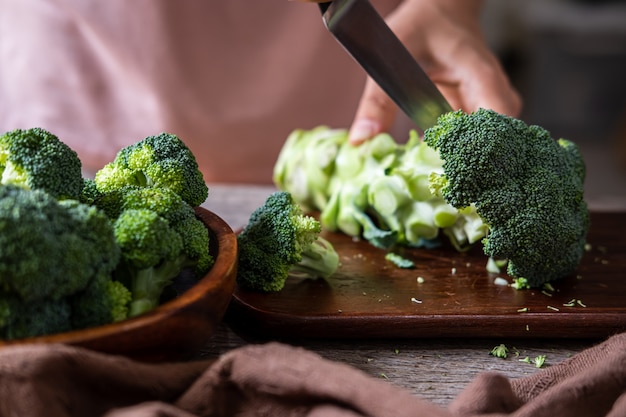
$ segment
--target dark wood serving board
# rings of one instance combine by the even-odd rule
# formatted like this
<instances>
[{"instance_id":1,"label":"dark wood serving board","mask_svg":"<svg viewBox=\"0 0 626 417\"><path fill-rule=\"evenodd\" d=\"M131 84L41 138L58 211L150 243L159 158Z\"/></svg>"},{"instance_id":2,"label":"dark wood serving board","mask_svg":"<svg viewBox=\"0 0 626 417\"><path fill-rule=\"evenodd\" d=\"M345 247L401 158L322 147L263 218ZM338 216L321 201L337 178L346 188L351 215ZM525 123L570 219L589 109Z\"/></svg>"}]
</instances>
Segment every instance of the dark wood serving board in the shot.
<instances>
[{"instance_id":1,"label":"dark wood serving board","mask_svg":"<svg viewBox=\"0 0 626 417\"><path fill-rule=\"evenodd\" d=\"M489 274L486 269L486 258L479 247L467 253L458 253L451 247L406 250L402 255L415 261L416 269L401 269L385 260L385 252L364 241L356 241L342 234L324 233L340 254L341 266L334 276L326 280L315 280L290 278L282 291L270 294L256 293L235 289L227 317L231 325L243 331L266 336L308 338L409 338L466 337L573 338L601 338L626 329L626 212L593 212L588 240L592 248L586 253L576 274L553 283L554 291L520 290L495 283L498 276L511 281L505 274Z\"/></svg>"}]
</instances>

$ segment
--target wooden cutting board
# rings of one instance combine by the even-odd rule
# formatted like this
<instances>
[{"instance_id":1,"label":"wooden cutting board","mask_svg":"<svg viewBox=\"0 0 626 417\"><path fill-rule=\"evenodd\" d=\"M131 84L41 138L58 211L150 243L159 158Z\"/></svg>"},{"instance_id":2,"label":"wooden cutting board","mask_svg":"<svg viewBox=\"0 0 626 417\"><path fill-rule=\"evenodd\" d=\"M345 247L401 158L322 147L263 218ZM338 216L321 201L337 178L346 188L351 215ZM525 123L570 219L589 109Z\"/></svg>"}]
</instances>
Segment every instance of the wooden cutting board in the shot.
<instances>
[{"instance_id":1,"label":"wooden cutting board","mask_svg":"<svg viewBox=\"0 0 626 417\"><path fill-rule=\"evenodd\" d=\"M510 280L505 274L496 275L486 272L486 258L479 247L467 253L459 253L450 247L405 250L403 256L414 261L416 269L402 269L385 260L385 252L364 241L356 241L342 234L324 233L341 255L341 267L331 278L324 280L290 278L282 291L268 295L236 289L226 318L232 326L248 333L276 337L315 338L406 338L473 337L566 338L601 338L626 329L626 212L593 212L588 240L592 248L586 253L576 274L553 283L554 291L520 290L496 283L496 276Z\"/></svg>"}]
</instances>

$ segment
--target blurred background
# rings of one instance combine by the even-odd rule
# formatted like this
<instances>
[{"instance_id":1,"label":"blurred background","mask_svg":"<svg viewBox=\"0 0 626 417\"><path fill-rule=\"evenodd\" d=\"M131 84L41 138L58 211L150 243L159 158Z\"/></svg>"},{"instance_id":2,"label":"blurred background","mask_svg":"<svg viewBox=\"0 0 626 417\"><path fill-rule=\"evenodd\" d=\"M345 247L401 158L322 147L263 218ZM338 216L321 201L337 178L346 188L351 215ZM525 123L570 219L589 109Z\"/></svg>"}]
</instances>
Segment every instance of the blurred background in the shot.
<instances>
[{"instance_id":1,"label":"blurred background","mask_svg":"<svg viewBox=\"0 0 626 417\"><path fill-rule=\"evenodd\" d=\"M592 207L600 209L626 208L626 0L486 0L482 19L486 36L492 47L500 57L513 82L523 97L525 110L520 117L528 123L537 124L549 130L554 138L568 138L579 145L587 164L586 197Z\"/></svg>"}]
</instances>

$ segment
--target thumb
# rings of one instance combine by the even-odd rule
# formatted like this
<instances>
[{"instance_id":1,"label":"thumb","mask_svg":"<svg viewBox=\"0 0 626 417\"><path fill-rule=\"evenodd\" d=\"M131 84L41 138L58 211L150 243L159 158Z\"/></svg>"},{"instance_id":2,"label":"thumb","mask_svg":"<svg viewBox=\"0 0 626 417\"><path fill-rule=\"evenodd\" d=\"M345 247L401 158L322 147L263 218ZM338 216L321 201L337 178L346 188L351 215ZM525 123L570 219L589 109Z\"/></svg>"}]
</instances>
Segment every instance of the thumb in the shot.
<instances>
[{"instance_id":1,"label":"thumb","mask_svg":"<svg viewBox=\"0 0 626 417\"><path fill-rule=\"evenodd\" d=\"M352 144L359 144L368 140L380 133L389 130L393 124L398 110L397 106L381 88L370 78L368 78L355 115L353 122L349 131L349 142Z\"/></svg>"}]
</instances>

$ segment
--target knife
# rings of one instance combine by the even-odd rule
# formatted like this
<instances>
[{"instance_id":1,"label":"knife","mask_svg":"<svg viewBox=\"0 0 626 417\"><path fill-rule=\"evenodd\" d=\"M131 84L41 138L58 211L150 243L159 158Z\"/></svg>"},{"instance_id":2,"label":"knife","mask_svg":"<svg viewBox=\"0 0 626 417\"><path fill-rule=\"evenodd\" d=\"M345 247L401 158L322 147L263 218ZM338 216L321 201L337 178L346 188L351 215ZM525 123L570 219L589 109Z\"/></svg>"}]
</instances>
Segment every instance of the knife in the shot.
<instances>
[{"instance_id":1,"label":"knife","mask_svg":"<svg viewBox=\"0 0 626 417\"><path fill-rule=\"evenodd\" d=\"M368 0L335 0L329 2L319 3L324 23L329 31L344 48L363 68L366 72L410 118L420 129L425 130L435 125L439 115L453 110L431 80L385 22Z\"/></svg>"}]
</instances>

